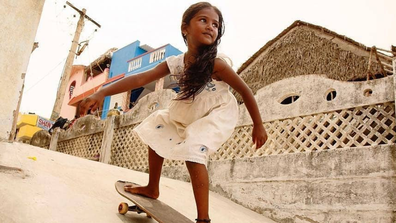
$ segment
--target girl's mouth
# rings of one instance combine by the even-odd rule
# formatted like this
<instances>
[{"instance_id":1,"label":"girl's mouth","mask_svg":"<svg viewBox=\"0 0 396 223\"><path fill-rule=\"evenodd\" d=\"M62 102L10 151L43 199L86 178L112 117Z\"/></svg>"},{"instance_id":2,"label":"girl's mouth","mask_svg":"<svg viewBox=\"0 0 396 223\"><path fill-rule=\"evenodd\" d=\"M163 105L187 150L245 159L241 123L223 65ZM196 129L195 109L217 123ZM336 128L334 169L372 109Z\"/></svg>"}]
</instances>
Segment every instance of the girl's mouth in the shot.
<instances>
[{"instance_id":1,"label":"girl's mouth","mask_svg":"<svg viewBox=\"0 0 396 223\"><path fill-rule=\"evenodd\" d=\"M203 33L203 34L211 37L212 38L214 37L209 33Z\"/></svg>"}]
</instances>

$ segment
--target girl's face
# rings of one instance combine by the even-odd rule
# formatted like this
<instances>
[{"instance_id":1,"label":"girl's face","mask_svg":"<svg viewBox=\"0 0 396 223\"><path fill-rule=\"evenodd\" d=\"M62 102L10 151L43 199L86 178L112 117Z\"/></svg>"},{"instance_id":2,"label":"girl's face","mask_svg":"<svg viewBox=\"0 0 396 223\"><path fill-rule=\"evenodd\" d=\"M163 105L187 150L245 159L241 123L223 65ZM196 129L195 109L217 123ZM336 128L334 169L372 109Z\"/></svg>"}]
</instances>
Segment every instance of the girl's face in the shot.
<instances>
[{"instance_id":1,"label":"girl's face","mask_svg":"<svg viewBox=\"0 0 396 223\"><path fill-rule=\"evenodd\" d=\"M204 45L209 45L213 44L216 40L218 36L219 21L219 17L215 10L211 6L206 8L202 9L197 13L194 16L187 25L184 26L182 32L186 35L188 46L194 46L198 47Z\"/></svg>"}]
</instances>

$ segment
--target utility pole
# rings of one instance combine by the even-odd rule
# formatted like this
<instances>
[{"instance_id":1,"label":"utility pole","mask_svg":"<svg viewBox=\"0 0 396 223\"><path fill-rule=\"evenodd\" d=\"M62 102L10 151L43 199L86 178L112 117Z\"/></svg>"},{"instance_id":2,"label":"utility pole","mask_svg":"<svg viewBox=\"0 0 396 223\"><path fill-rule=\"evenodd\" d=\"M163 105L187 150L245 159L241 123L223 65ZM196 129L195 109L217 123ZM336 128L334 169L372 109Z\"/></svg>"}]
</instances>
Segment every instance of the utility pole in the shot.
<instances>
[{"instance_id":1,"label":"utility pole","mask_svg":"<svg viewBox=\"0 0 396 223\"><path fill-rule=\"evenodd\" d=\"M61 78L57 93L57 95L51 116L51 120L55 121L59 116L62 104L64 99L66 88L68 83L74 60L74 56L76 55L76 51L79 41L80 35L84 26L84 18L88 19L100 28L101 26L96 22L88 16L86 14L86 9L84 8L80 10L67 1L65 3L78 12L80 16L72 43L68 56L66 60Z\"/></svg>"}]
</instances>

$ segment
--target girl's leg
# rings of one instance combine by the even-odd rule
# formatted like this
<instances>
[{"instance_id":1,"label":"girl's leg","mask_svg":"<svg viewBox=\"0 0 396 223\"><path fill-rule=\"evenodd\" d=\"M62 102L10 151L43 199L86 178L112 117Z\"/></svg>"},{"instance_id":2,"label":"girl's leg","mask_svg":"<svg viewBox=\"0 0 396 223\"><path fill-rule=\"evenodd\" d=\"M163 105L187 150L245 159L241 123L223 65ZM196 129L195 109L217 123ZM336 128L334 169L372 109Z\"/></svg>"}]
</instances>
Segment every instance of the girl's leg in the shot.
<instances>
[{"instance_id":1,"label":"girl's leg","mask_svg":"<svg viewBox=\"0 0 396 223\"><path fill-rule=\"evenodd\" d=\"M147 186L143 187L138 187L126 186L124 190L135 194L145 195L144 196L156 199L159 197L159 185L164 158L160 156L153 150L149 147L148 155L149 165L149 181Z\"/></svg>"},{"instance_id":2,"label":"girl's leg","mask_svg":"<svg viewBox=\"0 0 396 223\"><path fill-rule=\"evenodd\" d=\"M209 179L207 170L205 165L197 163L191 162L186 161L186 165L188 169L190 176L196 203L198 215L198 219L209 219Z\"/></svg>"}]
</instances>

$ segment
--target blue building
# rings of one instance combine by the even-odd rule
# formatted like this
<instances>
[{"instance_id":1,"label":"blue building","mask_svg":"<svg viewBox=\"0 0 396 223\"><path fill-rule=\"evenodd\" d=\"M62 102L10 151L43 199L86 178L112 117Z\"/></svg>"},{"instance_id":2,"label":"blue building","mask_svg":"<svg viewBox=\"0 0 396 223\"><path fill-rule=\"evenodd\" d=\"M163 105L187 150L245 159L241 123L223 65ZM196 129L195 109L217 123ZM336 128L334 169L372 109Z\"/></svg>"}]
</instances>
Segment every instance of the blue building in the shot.
<instances>
[{"instance_id":1,"label":"blue building","mask_svg":"<svg viewBox=\"0 0 396 223\"><path fill-rule=\"evenodd\" d=\"M140 41L136 41L114 52L112 56L108 80L114 80L108 83L109 84L131 75L139 73L153 68L157 65L162 62L168 57L174 55L178 55L182 53L181 51L169 44L158 48L154 49L146 45L140 45ZM153 92L155 88L155 82L154 82L138 89L134 89L129 92L122 93L117 95L109 96L105 98L103 105L102 119L105 119L109 110L115 107L122 109L125 111L130 109L142 97L149 93ZM172 88L176 90L174 83L169 82L170 78L165 78L164 88Z\"/></svg>"}]
</instances>

